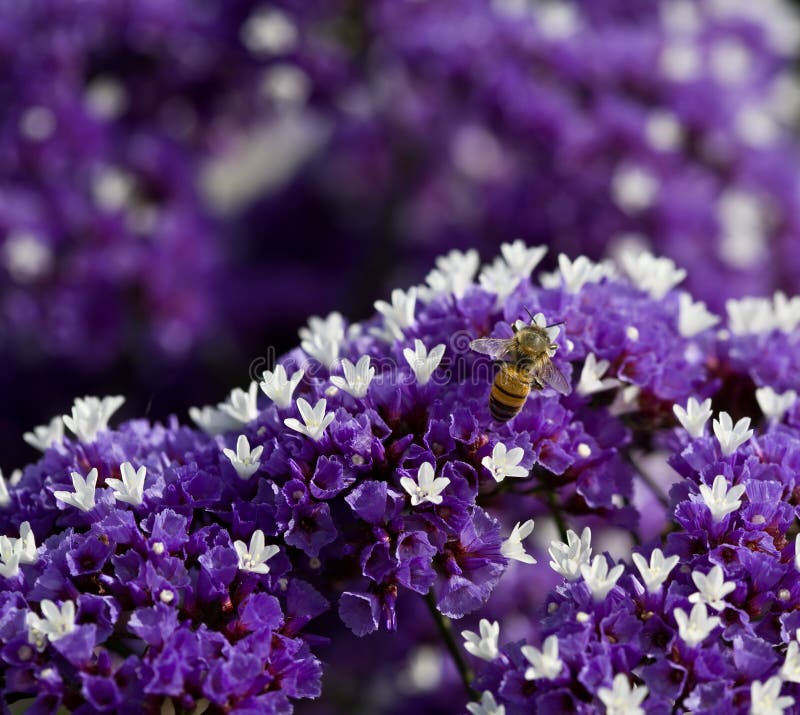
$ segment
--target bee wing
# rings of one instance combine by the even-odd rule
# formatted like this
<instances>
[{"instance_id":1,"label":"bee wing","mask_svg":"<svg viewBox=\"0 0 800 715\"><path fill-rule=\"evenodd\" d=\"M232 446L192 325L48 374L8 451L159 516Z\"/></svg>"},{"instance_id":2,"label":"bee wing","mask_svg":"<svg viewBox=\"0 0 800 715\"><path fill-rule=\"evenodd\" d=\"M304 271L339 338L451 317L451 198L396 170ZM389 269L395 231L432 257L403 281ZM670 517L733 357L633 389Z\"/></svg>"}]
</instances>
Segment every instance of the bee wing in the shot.
<instances>
[{"instance_id":1,"label":"bee wing","mask_svg":"<svg viewBox=\"0 0 800 715\"><path fill-rule=\"evenodd\" d=\"M516 338L501 339L503 338L482 338L471 341L470 346L471 349L482 354L488 355L494 359L500 359L509 353L515 342Z\"/></svg>"},{"instance_id":2,"label":"bee wing","mask_svg":"<svg viewBox=\"0 0 800 715\"><path fill-rule=\"evenodd\" d=\"M565 377L549 358L545 357L535 365L531 376L543 386L548 386L560 393L564 395L570 394L571 390L571 386Z\"/></svg>"}]
</instances>

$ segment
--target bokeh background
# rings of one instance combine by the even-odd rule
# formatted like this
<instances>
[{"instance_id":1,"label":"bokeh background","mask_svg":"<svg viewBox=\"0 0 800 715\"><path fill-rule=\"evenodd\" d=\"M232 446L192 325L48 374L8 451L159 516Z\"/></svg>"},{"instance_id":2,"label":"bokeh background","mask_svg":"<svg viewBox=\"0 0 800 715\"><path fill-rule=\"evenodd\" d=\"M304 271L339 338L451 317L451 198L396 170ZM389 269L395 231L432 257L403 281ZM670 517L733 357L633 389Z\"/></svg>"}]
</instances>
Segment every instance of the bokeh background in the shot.
<instances>
[{"instance_id":1,"label":"bokeh background","mask_svg":"<svg viewBox=\"0 0 800 715\"><path fill-rule=\"evenodd\" d=\"M800 87L796 76L800 23L789 0L660 0L649 2L570 0L136 0L0 0L0 466L7 471L36 456L21 439L23 432L67 410L75 395L120 393L128 397L122 416L186 414L188 406L218 401L231 387L247 384L251 360L290 348L308 316L338 310L355 320L365 317L390 290L422 282L435 257L453 248L475 248L489 261L501 243L517 238L551 247L544 267L554 266L559 252L598 258L641 247L672 258L688 270L687 288L718 311L729 297L782 291L793 295L800 284L800 153L797 133Z\"/></svg>"}]
</instances>

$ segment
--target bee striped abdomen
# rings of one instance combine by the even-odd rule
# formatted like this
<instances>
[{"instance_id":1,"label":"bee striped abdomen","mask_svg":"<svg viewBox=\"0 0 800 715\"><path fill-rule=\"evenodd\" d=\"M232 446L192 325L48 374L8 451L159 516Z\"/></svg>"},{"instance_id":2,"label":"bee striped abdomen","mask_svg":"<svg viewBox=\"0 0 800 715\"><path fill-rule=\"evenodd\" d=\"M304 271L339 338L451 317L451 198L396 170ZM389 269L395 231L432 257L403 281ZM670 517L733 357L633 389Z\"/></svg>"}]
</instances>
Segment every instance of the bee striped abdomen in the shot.
<instances>
[{"instance_id":1,"label":"bee striped abdomen","mask_svg":"<svg viewBox=\"0 0 800 715\"><path fill-rule=\"evenodd\" d=\"M495 378L490 395L489 406L492 417L499 421L508 421L520 412L530 391L529 379L525 373L510 365L503 365Z\"/></svg>"}]
</instances>

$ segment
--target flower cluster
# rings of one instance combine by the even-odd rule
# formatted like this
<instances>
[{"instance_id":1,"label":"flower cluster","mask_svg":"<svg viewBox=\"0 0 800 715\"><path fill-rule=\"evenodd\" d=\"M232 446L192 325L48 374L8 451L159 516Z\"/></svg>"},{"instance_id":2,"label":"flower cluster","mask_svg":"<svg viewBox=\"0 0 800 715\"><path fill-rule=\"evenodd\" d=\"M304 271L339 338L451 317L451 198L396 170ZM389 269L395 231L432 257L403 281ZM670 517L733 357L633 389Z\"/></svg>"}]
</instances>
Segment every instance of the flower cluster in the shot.
<instances>
[{"instance_id":1,"label":"flower cluster","mask_svg":"<svg viewBox=\"0 0 800 715\"><path fill-rule=\"evenodd\" d=\"M57 439L39 463L26 468L6 492L0 516L4 536L0 536L0 640L4 675L2 697L7 704L19 700L37 712L56 712L60 708L89 713L112 713L136 707L140 712L191 711L210 707L237 713L287 713L293 699L318 696L322 669L301 632L306 623L327 608L326 600L307 583L292 576L285 549L272 543L269 511L253 497L269 485L219 477L218 466L209 470L206 461L218 461L219 446L174 422L163 428L138 420L109 431L105 408L115 398L79 400L73 412L77 423L64 419L80 440ZM100 419L105 422L90 435L83 430Z\"/></svg>"},{"instance_id":2,"label":"flower cluster","mask_svg":"<svg viewBox=\"0 0 800 715\"><path fill-rule=\"evenodd\" d=\"M531 276L546 251L517 242L503 245L499 259L481 269L475 251L442 256L423 284L378 303L373 318L349 325L339 313L309 319L298 348L219 404L189 411L200 430L135 421L107 429L121 398L83 398L63 419L32 430L28 441L45 450L43 458L0 486L3 613L0 656L12 671L4 695L111 710L136 685L137 702L148 708L168 696L190 709L203 699L231 712L288 708L288 699L318 695L320 668L308 646L327 647L299 630L330 603L340 622L355 636L400 630L398 652L419 654L403 631L421 632L416 612L428 610L444 634L448 619L492 615L464 634L469 657L485 664L474 683L483 698L470 712L594 712L602 702L611 712L666 711L678 701L701 711L727 683L736 703L791 697L775 691L783 648L795 630L796 560L789 530L793 516L800 407L790 386L796 370L796 302L779 295L760 308L771 332L740 330L747 305L730 304L727 326L678 287L686 274L671 261L643 254L617 265L558 255L558 271ZM532 390L511 420L492 418L496 367L482 348L488 345L531 381L513 389ZM503 641L512 587L539 594L528 603L527 622L542 622L521 637L541 638L541 646ZM601 548L622 532L641 542L630 564L618 562ZM542 333L541 354L526 357L515 339L530 329ZM680 479L670 490L665 452ZM783 341L787 354L771 354L771 341ZM98 676L109 701L90 690ZM556 370L568 386L554 390ZM543 535L560 530L546 549Z\"/></svg>"}]
</instances>

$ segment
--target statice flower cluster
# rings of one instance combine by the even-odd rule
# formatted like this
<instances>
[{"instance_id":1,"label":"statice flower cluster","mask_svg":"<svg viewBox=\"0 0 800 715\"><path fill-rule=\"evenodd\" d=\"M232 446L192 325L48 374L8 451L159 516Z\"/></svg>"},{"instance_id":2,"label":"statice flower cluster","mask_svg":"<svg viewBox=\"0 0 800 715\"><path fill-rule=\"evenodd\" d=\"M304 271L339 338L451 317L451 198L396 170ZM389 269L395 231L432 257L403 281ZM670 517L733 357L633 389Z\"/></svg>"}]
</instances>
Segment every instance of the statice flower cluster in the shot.
<instances>
[{"instance_id":1,"label":"statice flower cluster","mask_svg":"<svg viewBox=\"0 0 800 715\"><path fill-rule=\"evenodd\" d=\"M423 284L376 302L373 318L350 324L338 313L310 319L298 346L218 404L189 410L196 428L131 421L112 431L107 427L122 398L83 398L63 417L31 431L25 439L45 452L40 461L0 482L0 555L3 569L0 656L5 664L4 698L34 697L45 711L60 704L90 712L111 712L129 699L148 710L170 702L187 711L207 704L229 712L288 712L292 701L319 696L320 658L327 662L333 684L352 661L352 636L384 639L387 663L418 655L431 630L445 644L474 699L470 712L596 712L603 703L610 712L670 712L683 706L699 712L728 692L727 709L792 697L775 677L791 680L783 655L795 631L796 561L791 533L800 410L791 384L798 371L797 341L800 301L777 293L771 300L730 302L725 322L680 288L687 271L649 253L629 254L618 264L557 255L555 272L537 270L547 251L518 241L501 246L501 255L482 268L476 251L441 256ZM569 384L560 392L538 383L512 419L497 422L489 411L496 366L474 348L476 339L507 340L532 325L548 335L547 358ZM629 535L623 561L601 551L617 534ZM330 607L319 636L301 629ZM381 712L367 690L358 690L366 712ZM504 641L512 606L515 638ZM462 643L451 622L464 618ZM447 698L462 713L466 702Z\"/></svg>"}]
</instances>

